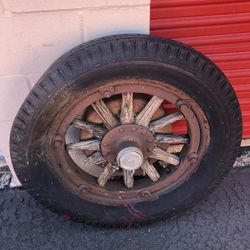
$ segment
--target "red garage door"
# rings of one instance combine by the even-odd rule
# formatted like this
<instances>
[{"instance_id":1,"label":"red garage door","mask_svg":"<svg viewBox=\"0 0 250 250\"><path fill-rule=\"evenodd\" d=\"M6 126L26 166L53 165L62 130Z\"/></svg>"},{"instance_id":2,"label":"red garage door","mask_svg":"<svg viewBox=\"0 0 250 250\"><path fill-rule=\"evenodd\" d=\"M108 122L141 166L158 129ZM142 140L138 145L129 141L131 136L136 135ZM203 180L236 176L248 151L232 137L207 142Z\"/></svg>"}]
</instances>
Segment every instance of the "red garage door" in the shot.
<instances>
[{"instance_id":1,"label":"red garage door","mask_svg":"<svg viewBox=\"0 0 250 250\"><path fill-rule=\"evenodd\" d=\"M222 69L233 85L239 99L243 116L243 138L250 138L250 1L234 0L151 0L151 34L174 39L189 45L195 48L206 55L211 59Z\"/></svg>"}]
</instances>

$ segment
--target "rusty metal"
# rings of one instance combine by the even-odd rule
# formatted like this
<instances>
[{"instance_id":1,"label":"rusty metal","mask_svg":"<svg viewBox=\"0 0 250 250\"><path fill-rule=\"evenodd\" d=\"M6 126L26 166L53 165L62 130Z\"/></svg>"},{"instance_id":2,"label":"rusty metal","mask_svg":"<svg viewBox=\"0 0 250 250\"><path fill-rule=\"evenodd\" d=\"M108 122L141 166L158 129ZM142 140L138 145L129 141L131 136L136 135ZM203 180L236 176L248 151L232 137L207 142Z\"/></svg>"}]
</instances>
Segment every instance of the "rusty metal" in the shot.
<instances>
[{"instance_id":1,"label":"rusty metal","mask_svg":"<svg viewBox=\"0 0 250 250\"><path fill-rule=\"evenodd\" d=\"M46 154L50 161L52 169L64 184L74 193L82 198L95 203L114 206L123 204L125 202L131 203L144 202L148 200L156 199L161 195L171 191L180 185L190 177L195 172L207 149L210 141L210 132L208 122L205 115L200 107L190 96L168 84L156 81L144 79L124 79L103 83L103 89L113 89L111 100L113 96L119 95L121 99L121 93L141 93L148 96L148 101L152 96L157 96L175 105L178 100L184 100L189 105L180 105L179 111L183 114L188 125L190 142L184 146L180 154L181 161L179 165L174 167L173 171L168 171L169 167L160 169L160 174L161 178L157 181L153 182L146 176L135 180L133 188L127 189L119 179L108 182L105 187L97 185L96 178L88 174L74 163L65 148L64 142L58 147L53 147L53 139L51 144L46 147ZM58 134L65 136L70 125L78 115L85 112L91 104L103 99L104 95L100 92L99 87L83 93L65 108L60 111L52 124L47 136L52 138ZM141 129L140 133L137 132L138 127L128 125L121 125L112 129L105 135L101 144L101 149L107 147L109 143L115 144L119 146L128 142L117 135L126 135L125 131L130 134L136 133L136 137L130 139L135 143L140 144L146 154L145 148L149 143L154 142L154 138L150 140L141 139L141 137L147 138L148 130ZM198 160L193 163L188 158L192 152L197 152L198 156ZM115 153L112 151L119 152L114 147L109 145L113 161ZM80 192L78 187L84 185L86 191ZM145 192L150 192L150 197L142 195ZM115 135L119 143L111 139ZM123 175L120 169L115 172ZM163 114L156 119L163 117L167 113ZM107 98L107 107L109 107L108 100ZM112 136L107 137L110 132ZM140 112L141 108L136 113Z\"/></svg>"},{"instance_id":2,"label":"rusty metal","mask_svg":"<svg viewBox=\"0 0 250 250\"><path fill-rule=\"evenodd\" d=\"M116 158L118 154L123 148L131 146L138 147L143 153L144 157L148 157L152 152L155 146L153 134L147 129L142 126L134 124L125 124L114 128L107 133L105 135L102 141L101 146L101 151L107 160L111 163L116 163Z\"/></svg>"}]
</instances>

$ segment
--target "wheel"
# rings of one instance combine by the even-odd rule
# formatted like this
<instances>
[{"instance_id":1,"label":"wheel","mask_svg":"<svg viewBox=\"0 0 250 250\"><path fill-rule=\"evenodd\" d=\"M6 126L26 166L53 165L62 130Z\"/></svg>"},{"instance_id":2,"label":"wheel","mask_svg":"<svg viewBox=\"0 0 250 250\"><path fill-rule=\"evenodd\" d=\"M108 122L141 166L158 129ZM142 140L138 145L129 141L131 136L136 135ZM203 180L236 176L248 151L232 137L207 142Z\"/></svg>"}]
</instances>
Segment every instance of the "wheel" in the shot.
<instances>
[{"instance_id":1,"label":"wheel","mask_svg":"<svg viewBox=\"0 0 250 250\"><path fill-rule=\"evenodd\" d=\"M234 163L241 141L241 116L238 101L230 84L221 71L208 59L196 51L175 41L144 35L119 35L96 40L79 46L65 54L52 65L35 86L20 109L12 127L10 144L12 161L16 172L22 184L33 196L47 207L61 214L67 214L73 219L99 225L129 227L146 223L172 216L186 209L202 198L224 178Z\"/></svg>"}]
</instances>

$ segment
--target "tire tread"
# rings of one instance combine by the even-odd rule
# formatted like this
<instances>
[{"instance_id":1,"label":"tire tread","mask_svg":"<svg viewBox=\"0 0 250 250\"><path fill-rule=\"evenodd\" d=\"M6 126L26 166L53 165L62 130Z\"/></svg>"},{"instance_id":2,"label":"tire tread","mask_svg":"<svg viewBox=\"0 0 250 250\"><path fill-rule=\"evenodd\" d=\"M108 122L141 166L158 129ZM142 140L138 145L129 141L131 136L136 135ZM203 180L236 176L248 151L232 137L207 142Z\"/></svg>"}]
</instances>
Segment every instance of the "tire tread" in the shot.
<instances>
[{"instance_id":1,"label":"tire tread","mask_svg":"<svg viewBox=\"0 0 250 250\"><path fill-rule=\"evenodd\" d=\"M59 58L44 74L43 80L39 80L24 102L16 117L11 131L10 144L12 161L15 168L24 168L26 160L25 157L26 154L24 145L27 143L27 138L19 133L25 129L29 130L31 121L35 116L35 111L41 109L44 103L44 99L48 100L53 92L54 96L61 91L65 86L64 82L70 83L73 78L78 74L79 70L86 73L90 67L97 67L98 64L105 65L109 63L105 58L107 56L113 63L122 60L134 60L134 58L143 59L147 60L150 57L159 62L170 62L177 65L184 64L188 66L191 71L199 77L206 79L206 83L212 90L217 97L218 96L228 109L224 112L228 112L231 126L230 142L228 146L228 154L232 157L225 157L220 164L228 167L219 168L221 172L216 180L208 188L206 195L212 191L221 181L229 171L235 160L239 152L242 133L242 119L238 101L234 91L228 80L220 69L206 57L195 50L178 42L157 37L152 37L145 35L118 35L99 39L83 44L69 51ZM27 179L23 184L24 188L31 193L33 197L50 209L56 212L62 213L52 202L45 199L46 195L39 186L32 186L32 180ZM85 220L85 223L111 227L116 226L120 227L121 225L106 224ZM139 226L164 219L165 215L163 218L152 219L148 222L143 221L133 226ZM200 198L188 203L187 206L193 206ZM183 211L173 211L169 216L173 216ZM81 217L76 216L74 219L81 221Z\"/></svg>"}]
</instances>

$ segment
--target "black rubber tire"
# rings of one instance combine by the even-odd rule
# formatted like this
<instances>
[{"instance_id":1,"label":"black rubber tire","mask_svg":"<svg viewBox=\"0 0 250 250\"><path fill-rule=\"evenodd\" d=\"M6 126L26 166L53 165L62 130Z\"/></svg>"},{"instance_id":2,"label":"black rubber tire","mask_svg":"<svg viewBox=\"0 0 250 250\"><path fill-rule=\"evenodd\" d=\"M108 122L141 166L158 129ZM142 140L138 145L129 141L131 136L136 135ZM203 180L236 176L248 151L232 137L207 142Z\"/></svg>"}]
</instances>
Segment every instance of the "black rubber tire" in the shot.
<instances>
[{"instance_id":1,"label":"black rubber tire","mask_svg":"<svg viewBox=\"0 0 250 250\"><path fill-rule=\"evenodd\" d=\"M212 190L226 175L232 166L239 151L242 133L242 125L241 114L237 98L229 82L219 68L207 58L193 49L178 42L166 39L144 35L118 35L92 41L78 46L61 57L48 69L29 94L16 116L12 129L10 143L12 161L16 172L23 186L33 197L52 210L62 214L67 214L73 219L93 224L122 227L139 225L169 217L185 210ZM50 169L49 164L43 152L43 146L39 144L37 138L44 136L53 118L53 114L60 111L60 102L66 92L69 99L75 95L78 88L82 89L92 86L95 79L110 78L121 75L129 78L130 74L150 79L165 81L191 96L200 106L207 117L210 127L211 139L209 148L197 171L183 185L153 201L127 206L106 206L97 204L81 199L72 193L60 182L55 174ZM84 84L80 84L78 80L84 76ZM33 143L35 137L37 143Z\"/></svg>"}]
</instances>

